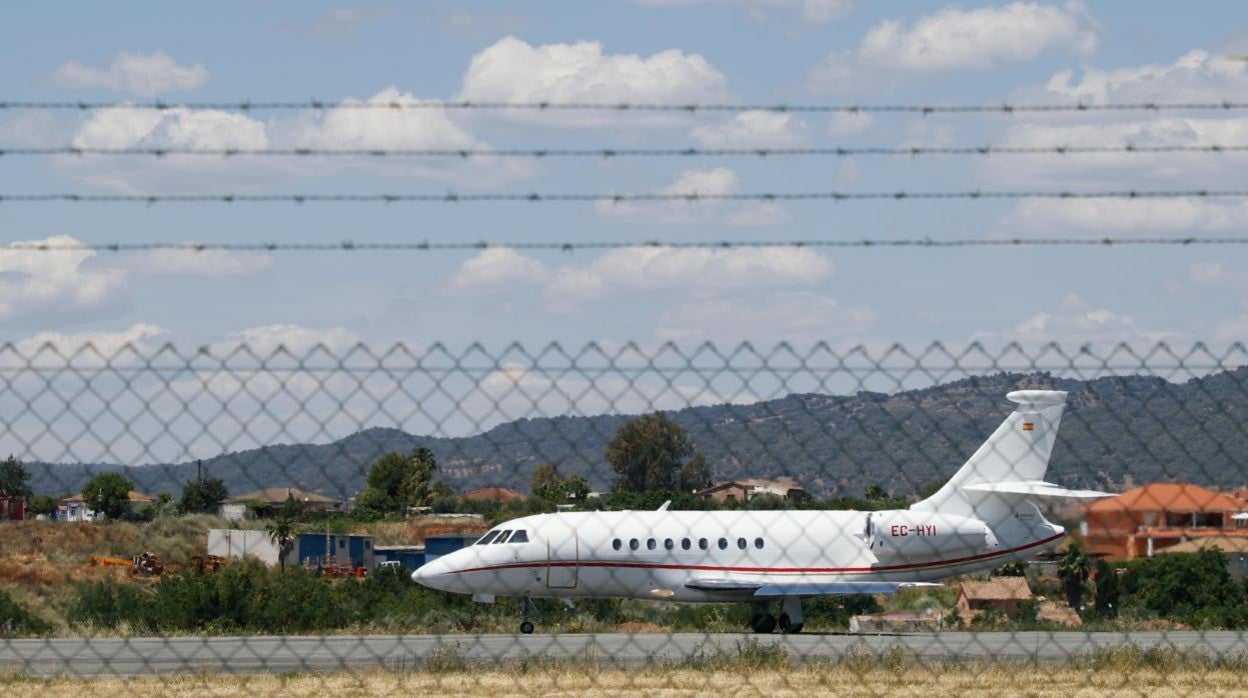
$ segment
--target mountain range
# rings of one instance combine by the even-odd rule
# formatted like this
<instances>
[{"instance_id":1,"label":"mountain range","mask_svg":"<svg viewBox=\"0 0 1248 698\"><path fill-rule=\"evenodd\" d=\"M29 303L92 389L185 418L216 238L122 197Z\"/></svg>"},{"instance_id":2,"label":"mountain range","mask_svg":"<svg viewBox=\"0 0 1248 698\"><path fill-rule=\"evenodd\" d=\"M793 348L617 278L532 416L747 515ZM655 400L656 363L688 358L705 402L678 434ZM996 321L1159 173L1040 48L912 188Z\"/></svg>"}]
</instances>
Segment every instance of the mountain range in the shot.
<instances>
[{"instance_id":1,"label":"mountain range","mask_svg":"<svg viewBox=\"0 0 1248 698\"><path fill-rule=\"evenodd\" d=\"M1114 490L1149 481L1183 481L1224 489L1248 483L1248 367L1172 382L1156 376L1127 375L1081 380L1040 373L1001 373L888 394L864 392L848 395L798 394L753 403L691 407L666 413L686 429L695 448L706 456L715 479L792 477L817 497L857 495L871 484L899 496L915 494L925 484L942 481L958 468L1013 408L1004 395L1019 388L1061 389L1071 393L1047 479L1064 485ZM469 437L418 436L394 428L370 428L327 444L285 444L228 453L201 461L206 476L223 478L231 494L272 486L290 486L339 498L351 497L362 489L368 466L384 453L426 446L438 457L438 477L458 491L494 484L526 492L534 469L543 462L556 462L564 474L582 473L596 489L608 489L613 473L603 457L605 443L630 416L605 415L589 417L560 416L512 421ZM196 462L138 465L26 463L36 493L76 493L91 474L107 470L123 472L143 493L177 492L196 475Z\"/></svg>"}]
</instances>

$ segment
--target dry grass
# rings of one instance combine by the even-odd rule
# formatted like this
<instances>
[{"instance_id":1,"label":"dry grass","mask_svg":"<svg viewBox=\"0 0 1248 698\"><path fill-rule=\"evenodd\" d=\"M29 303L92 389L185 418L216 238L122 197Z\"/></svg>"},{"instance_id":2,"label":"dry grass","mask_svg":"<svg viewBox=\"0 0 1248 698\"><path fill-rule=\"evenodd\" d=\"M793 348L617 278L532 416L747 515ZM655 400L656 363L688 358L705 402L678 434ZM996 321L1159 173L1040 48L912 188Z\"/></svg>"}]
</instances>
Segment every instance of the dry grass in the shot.
<instances>
[{"instance_id":1,"label":"dry grass","mask_svg":"<svg viewBox=\"0 0 1248 698\"><path fill-rule=\"evenodd\" d=\"M227 696L239 695L332 696L413 695L466 696L552 695L577 697L654 695L675 696L767 695L771 698L812 695L872 696L993 696L1010 695L1067 697L1137 695L1141 696L1248 695L1245 673L1226 670L1083 670L1028 666L968 666L952 668L858 669L846 666L820 668L707 670L691 669L620 670L581 665L561 668L511 668L490 670L402 673L370 672L240 677L203 675L161 677L45 680L15 677L0 681L0 692L7 696L75 695L88 691L98 695Z\"/></svg>"}]
</instances>

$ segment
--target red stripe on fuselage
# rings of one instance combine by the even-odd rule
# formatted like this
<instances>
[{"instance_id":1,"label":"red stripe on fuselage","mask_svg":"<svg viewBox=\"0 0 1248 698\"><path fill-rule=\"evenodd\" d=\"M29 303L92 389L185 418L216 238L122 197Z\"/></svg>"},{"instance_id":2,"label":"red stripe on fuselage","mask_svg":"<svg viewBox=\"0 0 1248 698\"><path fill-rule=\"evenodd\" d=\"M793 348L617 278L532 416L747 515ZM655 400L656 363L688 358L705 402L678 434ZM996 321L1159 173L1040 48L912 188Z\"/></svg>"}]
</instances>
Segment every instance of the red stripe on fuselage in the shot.
<instances>
[{"instance_id":1,"label":"red stripe on fuselage","mask_svg":"<svg viewBox=\"0 0 1248 698\"><path fill-rule=\"evenodd\" d=\"M744 572L784 574L821 574L885 572L953 565L1006 555L1044 545L1062 537L1065 532L1015 548L948 560L941 560L919 563L871 567L818 568L743 567L634 562L588 561L539 561L493 565L451 571L447 574L456 574L483 571L537 567L606 567L727 572Z\"/></svg>"}]
</instances>

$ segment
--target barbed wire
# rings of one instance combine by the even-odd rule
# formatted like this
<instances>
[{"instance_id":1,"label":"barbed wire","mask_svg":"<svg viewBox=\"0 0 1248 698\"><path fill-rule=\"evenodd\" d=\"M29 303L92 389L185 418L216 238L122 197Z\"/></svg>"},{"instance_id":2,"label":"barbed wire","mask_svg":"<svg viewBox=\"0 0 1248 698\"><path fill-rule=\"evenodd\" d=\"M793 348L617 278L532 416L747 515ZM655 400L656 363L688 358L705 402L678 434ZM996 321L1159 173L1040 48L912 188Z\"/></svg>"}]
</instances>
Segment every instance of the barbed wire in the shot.
<instances>
[{"instance_id":1,"label":"barbed wire","mask_svg":"<svg viewBox=\"0 0 1248 698\"><path fill-rule=\"evenodd\" d=\"M455 158L492 157L561 158L672 157L776 157L933 156L1054 155L1125 154L1212 154L1248 152L1248 145L1146 145L1125 144L1105 146L962 146L940 147L914 146L880 147L736 148L467 148L202 148L173 146L109 148L69 146L0 148L0 156L147 156L159 158L173 156L261 157L406 157Z\"/></svg>"},{"instance_id":2,"label":"barbed wire","mask_svg":"<svg viewBox=\"0 0 1248 698\"><path fill-rule=\"evenodd\" d=\"M109 109L153 110L200 109L249 111L258 110L316 110L339 109L366 110L486 110L652 112L679 113L734 113L750 111L763 111L783 113L871 113L962 114L992 113L1009 114L1019 113L1159 111L1228 111L1248 109L1248 102L1227 100L1217 101L1095 103L1082 102L1037 104L1032 103L968 104L792 104L665 103L602 102L429 100L349 101L309 99L305 100L233 101L130 101L12 100L0 101L0 110L63 110L86 111Z\"/></svg>"},{"instance_id":3,"label":"barbed wire","mask_svg":"<svg viewBox=\"0 0 1248 698\"><path fill-rule=\"evenodd\" d=\"M29 252L61 252L82 251L119 253L169 250L194 252L231 251L237 252L400 251L456 251L498 249L575 251L586 250L652 248L705 249L773 248L903 248L1025 247L1079 246L1083 247L1142 246L1207 246L1248 244L1248 235L1241 237L1137 237L961 238L957 239L913 238L889 239L846 239L679 241L652 240L638 241L526 241L508 242L486 241L452 242L421 241L409 242L372 242L366 241L314 242L200 243L196 242L72 243L17 242L0 247L5 250Z\"/></svg>"},{"instance_id":4,"label":"barbed wire","mask_svg":"<svg viewBox=\"0 0 1248 698\"><path fill-rule=\"evenodd\" d=\"M1194 190L1113 190L1091 191L1048 190L888 191L850 192L831 191L720 193L539 193L421 193L409 194L375 193L354 194L338 193L214 194L98 194L64 193L0 194L0 203L37 203L54 202L77 203L297 203L386 203L579 202L627 203L636 202L725 202L831 201L972 200L1062 199L1071 200L1110 199L1248 198L1248 189Z\"/></svg>"}]
</instances>

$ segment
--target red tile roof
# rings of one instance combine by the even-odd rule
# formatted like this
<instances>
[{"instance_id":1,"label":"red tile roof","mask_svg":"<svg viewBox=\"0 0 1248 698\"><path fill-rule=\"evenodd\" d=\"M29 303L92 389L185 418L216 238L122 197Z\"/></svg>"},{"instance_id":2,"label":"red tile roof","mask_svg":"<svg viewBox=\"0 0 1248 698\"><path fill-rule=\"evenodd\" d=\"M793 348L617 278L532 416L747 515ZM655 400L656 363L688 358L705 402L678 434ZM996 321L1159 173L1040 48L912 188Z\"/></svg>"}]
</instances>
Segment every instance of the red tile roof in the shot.
<instances>
[{"instance_id":1,"label":"red tile roof","mask_svg":"<svg viewBox=\"0 0 1248 698\"><path fill-rule=\"evenodd\" d=\"M1102 499L1089 506L1088 512L1115 513L1127 511L1169 511L1234 512L1243 510L1243 504L1233 497L1192 484L1164 483L1153 483L1128 490L1115 497Z\"/></svg>"}]
</instances>

